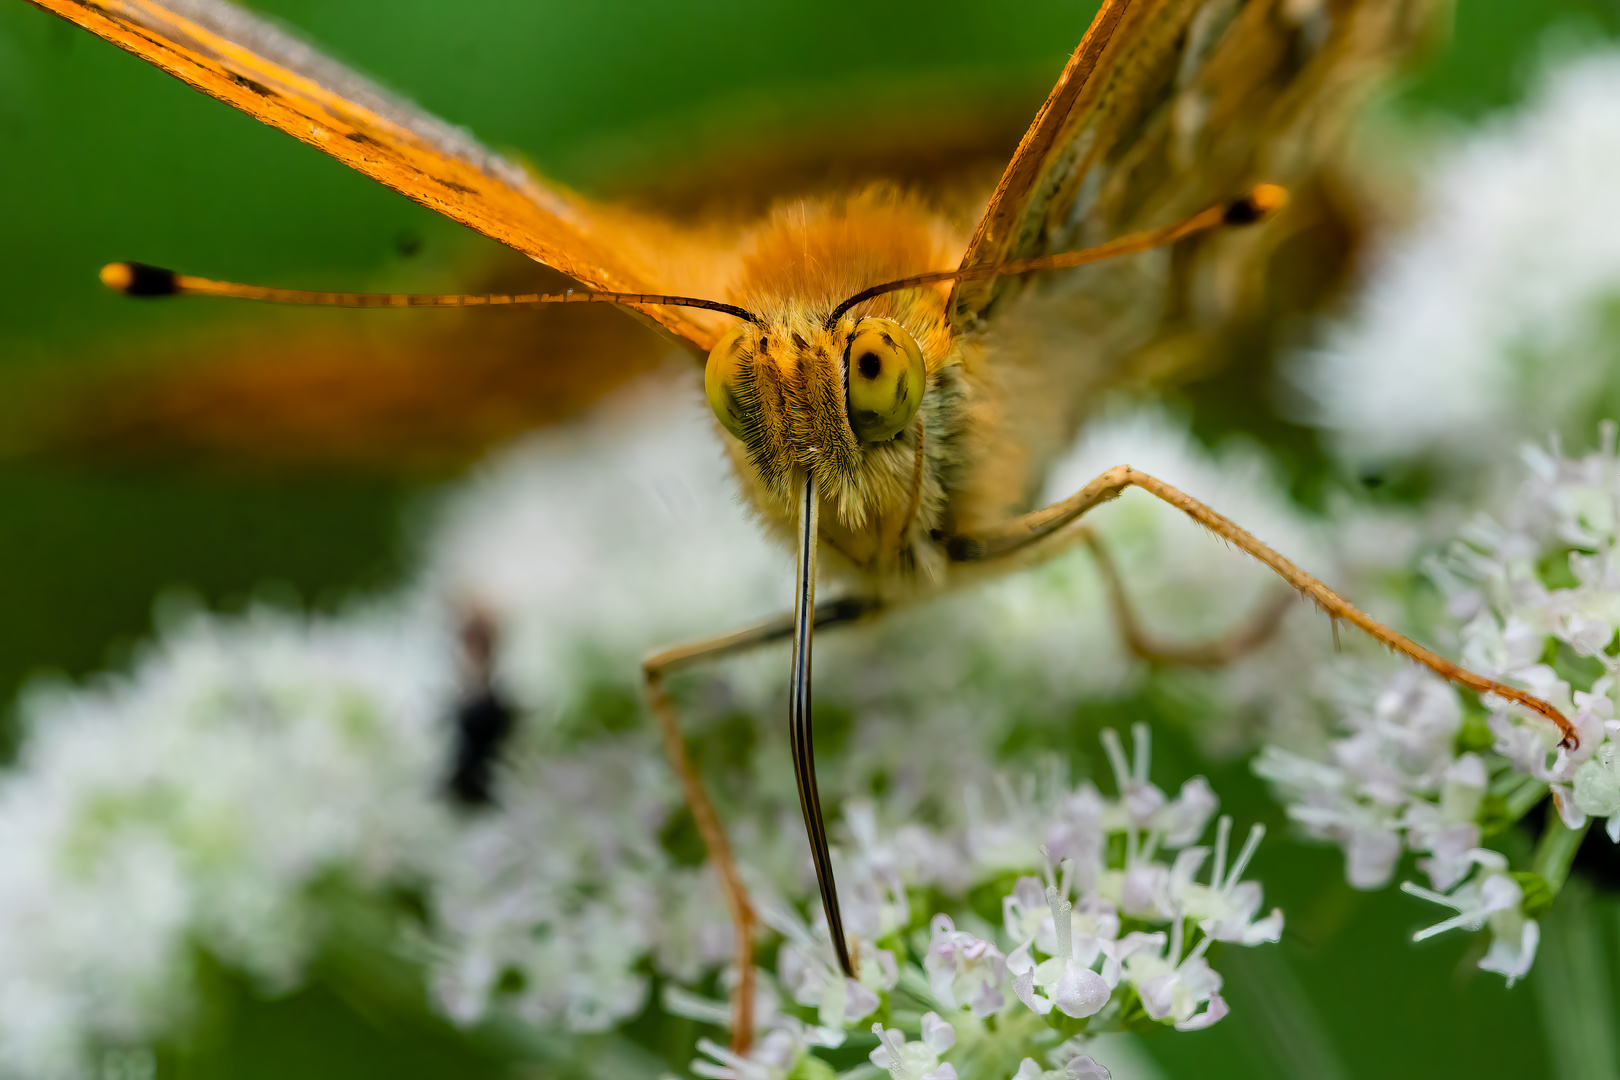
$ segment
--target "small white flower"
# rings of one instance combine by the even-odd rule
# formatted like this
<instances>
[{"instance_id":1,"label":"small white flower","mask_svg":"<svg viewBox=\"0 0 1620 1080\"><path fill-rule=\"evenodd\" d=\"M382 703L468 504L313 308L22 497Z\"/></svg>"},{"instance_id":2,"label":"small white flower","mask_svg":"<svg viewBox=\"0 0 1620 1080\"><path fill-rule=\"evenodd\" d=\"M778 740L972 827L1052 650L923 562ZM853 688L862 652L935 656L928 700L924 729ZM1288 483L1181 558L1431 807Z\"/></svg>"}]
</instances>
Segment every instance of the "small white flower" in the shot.
<instances>
[{"instance_id":1,"label":"small white flower","mask_svg":"<svg viewBox=\"0 0 1620 1080\"><path fill-rule=\"evenodd\" d=\"M1506 872L1506 860L1496 852L1477 850L1471 854L1479 869L1474 876L1447 895L1405 881L1401 888L1412 895L1452 908L1458 914L1414 933L1413 940L1420 941L1451 929L1477 930L1489 924L1493 944L1478 966L1505 975L1510 986L1530 969L1539 939L1539 925L1522 914L1523 890Z\"/></svg>"},{"instance_id":2,"label":"small white flower","mask_svg":"<svg viewBox=\"0 0 1620 1080\"><path fill-rule=\"evenodd\" d=\"M1130 823L1140 829L1147 829L1170 801L1148 778L1151 756L1150 730L1146 724L1135 724L1132 729L1135 757L1133 762L1128 762L1118 733L1111 728L1105 728L1100 736L1113 772L1119 796L1119 806Z\"/></svg>"},{"instance_id":3,"label":"small white flower","mask_svg":"<svg viewBox=\"0 0 1620 1080\"><path fill-rule=\"evenodd\" d=\"M1228 869L1225 860L1232 819L1224 815L1218 822L1214 864L1209 887L1199 887L1191 882L1185 890L1180 909L1184 915L1200 920L1198 926L1211 939L1250 946L1280 941L1284 920L1281 910L1274 908L1265 918L1255 919L1262 905L1263 892L1258 882L1240 880L1265 833L1264 825L1253 825L1244 845Z\"/></svg>"},{"instance_id":4,"label":"small white flower","mask_svg":"<svg viewBox=\"0 0 1620 1080\"><path fill-rule=\"evenodd\" d=\"M1114 880L1104 887L1111 895L1116 887L1120 910L1128 916L1151 919L1165 919L1173 916L1174 906L1171 896L1171 868L1157 862L1139 862L1114 875Z\"/></svg>"},{"instance_id":5,"label":"small white flower","mask_svg":"<svg viewBox=\"0 0 1620 1080\"><path fill-rule=\"evenodd\" d=\"M931 1011L921 1016L920 1025L922 1041L937 1053L942 1054L955 1044L955 1031L952 1024Z\"/></svg>"},{"instance_id":6,"label":"small white flower","mask_svg":"<svg viewBox=\"0 0 1620 1080\"><path fill-rule=\"evenodd\" d=\"M756 894L755 902L764 923L784 936L778 955L777 972L783 986L798 1004L817 1007L819 1025L834 1029L860 1021L877 1010L882 1001L875 991L893 988L899 974L892 953L877 949L863 950L860 973L867 982L843 976L824 925L814 934L794 910L770 897Z\"/></svg>"},{"instance_id":7,"label":"small white flower","mask_svg":"<svg viewBox=\"0 0 1620 1080\"><path fill-rule=\"evenodd\" d=\"M1540 718L1530 719L1513 715L1505 711L1497 711L1487 721L1494 738L1493 750L1507 759L1520 771L1544 780L1552 780L1548 759L1555 750L1561 737L1556 727L1549 721Z\"/></svg>"},{"instance_id":8,"label":"small white flower","mask_svg":"<svg viewBox=\"0 0 1620 1080\"><path fill-rule=\"evenodd\" d=\"M740 1055L715 1043L706 1037L697 1039L697 1049L712 1058L712 1062L697 1058L690 1063L690 1069L696 1075L714 1080L785 1080L803 1052L804 1044L787 1029L772 1030L755 1043L747 1055Z\"/></svg>"},{"instance_id":9,"label":"small white flower","mask_svg":"<svg viewBox=\"0 0 1620 1080\"><path fill-rule=\"evenodd\" d=\"M957 1075L953 1065L940 1062L939 1057L952 1047L955 1041L955 1029L934 1012L923 1014L921 1022L922 1039L916 1042L908 1042L904 1032L895 1028L884 1028L881 1023L873 1023L872 1030L880 1038L880 1045L868 1055L874 1065L888 1070L896 1080L956 1080Z\"/></svg>"},{"instance_id":10,"label":"small white flower","mask_svg":"<svg viewBox=\"0 0 1620 1080\"><path fill-rule=\"evenodd\" d=\"M1392 828L1353 830L1348 840L1346 855L1346 877L1349 884L1356 889L1375 889L1387 884L1393 873L1401 851L1401 838Z\"/></svg>"},{"instance_id":11,"label":"small white flower","mask_svg":"<svg viewBox=\"0 0 1620 1080\"><path fill-rule=\"evenodd\" d=\"M1111 1080L1111 1073L1088 1055L1077 1055L1068 1061L1062 1069L1043 1069L1034 1058L1024 1057L1011 1080Z\"/></svg>"},{"instance_id":12,"label":"small white flower","mask_svg":"<svg viewBox=\"0 0 1620 1080\"><path fill-rule=\"evenodd\" d=\"M1003 898L1004 929L1011 941L1034 942L1051 916L1050 908L1046 901L1044 884L1038 878L1026 876L1017 879L1012 893ZM1055 932L1051 940L1055 943Z\"/></svg>"},{"instance_id":13,"label":"small white flower","mask_svg":"<svg viewBox=\"0 0 1620 1080\"><path fill-rule=\"evenodd\" d=\"M1162 934L1133 933L1121 942L1125 975L1136 987L1147 1015L1156 1020L1171 1019L1177 1030L1197 1030L1214 1024L1230 1011L1219 992L1223 978L1208 965L1202 954L1213 939L1206 937L1180 963L1173 963L1164 952L1168 944L1170 958L1180 950L1180 922L1176 922L1168 939Z\"/></svg>"},{"instance_id":14,"label":"small white flower","mask_svg":"<svg viewBox=\"0 0 1620 1080\"><path fill-rule=\"evenodd\" d=\"M949 1007L970 1006L975 1017L983 1018L999 1010L1006 1002L999 989L1007 974L1006 959L996 946L965 931L957 931L948 915L936 914L931 922L932 939L923 966L928 973L931 991L940 1002Z\"/></svg>"},{"instance_id":15,"label":"small white flower","mask_svg":"<svg viewBox=\"0 0 1620 1080\"><path fill-rule=\"evenodd\" d=\"M1059 895L1056 886L1047 886L1046 897L1055 930L1051 958L1019 972L1014 982L1014 991L1026 1006L1044 1016L1055 1006L1066 1015L1078 1018L1094 1015L1107 1003L1118 978L1116 965L1110 966L1105 956L1105 974L1100 974L1089 966L1091 959L1083 962L1075 955L1073 936L1073 904ZM1099 938L1090 945L1098 954L1103 952L1103 942ZM1027 957L1027 944L1018 951ZM1036 993L1036 986L1046 991L1045 995Z\"/></svg>"},{"instance_id":16,"label":"small white flower","mask_svg":"<svg viewBox=\"0 0 1620 1080\"><path fill-rule=\"evenodd\" d=\"M1219 800L1204 777L1194 777L1183 784L1176 797L1164 806L1153 825L1164 832L1163 847L1177 849L1192 844L1202 835L1219 806Z\"/></svg>"},{"instance_id":17,"label":"small white flower","mask_svg":"<svg viewBox=\"0 0 1620 1080\"><path fill-rule=\"evenodd\" d=\"M1093 785L1086 783L1060 800L1052 823L1048 830L1046 847L1049 857L1056 862L1068 862L1075 877L1075 886L1082 892L1090 889L1103 867L1108 803Z\"/></svg>"},{"instance_id":18,"label":"small white flower","mask_svg":"<svg viewBox=\"0 0 1620 1080\"><path fill-rule=\"evenodd\" d=\"M1080 1055L1070 1060L1065 1066L1064 1072L1068 1080L1111 1080L1111 1072L1088 1055Z\"/></svg>"},{"instance_id":19,"label":"small white flower","mask_svg":"<svg viewBox=\"0 0 1620 1080\"><path fill-rule=\"evenodd\" d=\"M1518 911L1516 907L1495 912L1488 918L1492 929L1492 940L1485 957L1480 960L1479 968L1505 975L1507 986L1511 987L1517 980L1527 974L1533 964L1540 936L1539 925L1536 920L1511 917Z\"/></svg>"},{"instance_id":20,"label":"small white flower","mask_svg":"<svg viewBox=\"0 0 1620 1080\"><path fill-rule=\"evenodd\" d=\"M1438 803L1416 799L1405 808L1401 822L1407 833L1407 843L1412 850L1430 852L1431 857L1418 860L1417 866L1429 875L1433 887L1444 892L1466 876L1473 864L1469 853L1480 845L1481 831L1477 821L1488 781L1486 766L1478 754L1464 753L1444 771Z\"/></svg>"},{"instance_id":21,"label":"small white flower","mask_svg":"<svg viewBox=\"0 0 1620 1080\"><path fill-rule=\"evenodd\" d=\"M1433 851L1437 844L1452 853L1461 834L1441 836L1443 825L1470 824L1459 816L1470 807L1476 811L1484 793L1482 783L1469 789L1467 783L1479 778L1471 765L1458 770L1452 747L1461 721L1456 695L1437 679L1415 670L1404 670L1383 683L1370 706L1347 710L1345 724L1351 733L1329 745L1332 763L1316 762L1275 747L1266 747L1252 765L1256 774L1272 782L1284 794L1288 815L1313 835L1336 841L1345 851L1347 881L1357 889L1375 889L1387 884L1401 855L1405 833L1417 831L1408 841L1414 850ZM1450 794L1446 811L1433 801L1442 788ZM1449 865L1436 867L1442 879Z\"/></svg>"},{"instance_id":22,"label":"small white flower","mask_svg":"<svg viewBox=\"0 0 1620 1080\"><path fill-rule=\"evenodd\" d=\"M1611 735L1575 772L1571 795L1575 806L1590 816L1608 819L1606 830L1611 841L1620 842L1620 751Z\"/></svg>"}]
</instances>

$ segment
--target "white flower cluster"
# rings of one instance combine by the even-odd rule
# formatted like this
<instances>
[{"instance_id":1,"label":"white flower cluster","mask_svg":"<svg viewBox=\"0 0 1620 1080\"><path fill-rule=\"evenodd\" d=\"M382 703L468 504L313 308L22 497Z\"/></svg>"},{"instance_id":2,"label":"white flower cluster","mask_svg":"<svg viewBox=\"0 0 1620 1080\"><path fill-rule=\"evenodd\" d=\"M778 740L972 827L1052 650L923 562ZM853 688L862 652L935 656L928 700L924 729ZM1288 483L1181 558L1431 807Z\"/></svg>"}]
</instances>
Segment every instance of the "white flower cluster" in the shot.
<instances>
[{"instance_id":1,"label":"white flower cluster","mask_svg":"<svg viewBox=\"0 0 1620 1080\"><path fill-rule=\"evenodd\" d=\"M1456 743L1463 721L1461 703L1450 688L1425 672L1406 670L1386 681L1369 704L1346 708L1343 722L1349 733L1329 744L1330 762L1321 762L1269 745L1252 766L1257 774L1279 786L1289 798L1288 814L1313 835L1340 843L1346 853L1346 878L1355 888L1376 889L1388 883L1404 848L1430 855L1421 864L1436 888L1449 889L1465 876L1482 835L1478 819L1489 782L1485 762L1478 754L1457 752Z\"/></svg>"},{"instance_id":2,"label":"white flower cluster","mask_svg":"<svg viewBox=\"0 0 1620 1080\"><path fill-rule=\"evenodd\" d=\"M1529 473L1504 524L1480 517L1428 569L1448 597L1463 663L1475 671L1528 689L1569 716L1580 738L1577 748L1562 747L1559 729L1540 715L1498 702L1486 720L1466 721L1458 694L1425 673L1410 669L1388 680L1372 702L1346 709L1346 735L1332 743L1326 763L1268 746L1254 766L1286 794L1289 815L1313 834L1339 842L1346 851L1348 881L1361 889L1387 883L1404 848L1425 855L1417 863L1434 889L1407 886L1407 891L1455 907L1459 914L1420 936L1448 927L1491 925L1492 947L1480 965L1515 979L1529 970L1540 931L1525 914L1525 892L1499 853L1480 847L1486 832L1513 823L1549 794L1565 828L1582 830L1591 818L1605 819L1609 840L1620 842L1620 725L1615 715L1620 658L1615 642L1620 616L1620 469L1613 424L1604 425L1601 449L1576 460L1534 450L1526 454Z\"/></svg>"},{"instance_id":3,"label":"white flower cluster","mask_svg":"<svg viewBox=\"0 0 1620 1080\"><path fill-rule=\"evenodd\" d=\"M1615 300L1620 297L1620 192L1610 179L1620 168L1620 54L1610 51L1550 66L1543 84L1526 105L1469 133L1426 169L1418 221L1383 254L1362 295L1356 316L1306 366L1300 377L1316 404L1316 422L1337 432L1340 452L1373 465L1391 458L1421 458L1428 465L1475 467L1510 460L1512 445L1552 430L1579 431L1620 407L1615 348Z\"/></svg>"},{"instance_id":4,"label":"white flower cluster","mask_svg":"<svg viewBox=\"0 0 1620 1080\"><path fill-rule=\"evenodd\" d=\"M1483 672L1520 685L1560 708L1575 726L1580 742L1573 750L1559 746L1560 735L1549 722L1499 710L1489 720L1495 749L1521 772L1550 785L1555 805L1568 828L1580 828L1589 817L1606 818L1609 838L1620 844L1620 722L1616 718L1616 686L1620 679L1620 656L1614 642L1620 613L1620 460L1616 455L1616 425L1604 424L1600 449L1576 460L1530 449L1525 455L1530 474L1513 503L1513 515L1503 526L1481 518L1434 566L1434 575L1450 595L1451 613L1463 621L1461 637L1463 660Z\"/></svg>"},{"instance_id":5,"label":"white flower cluster","mask_svg":"<svg viewBox=\"0 0 1620 1080\"><path fill-rule=\"evenodd\" d=\"M0 1074L39 1077L81 1074L97 1048L141 1045L172 1030L191 1003L193 949L199 946L278 990L292 985L322 933L321 907L310 890L334 879L364 886L420 874L447 824L430 795L441 760L440 710L452 675L445 643L434 634L400 630L396 612L379 611L338 626L259 611L239 621L197 617L163 635L127 676L106 679L91 689L44 688L31 693L20 709L29 734L16 767L0 785Z\"/></svg>"},{"instance_id":6,"label":"white flower cluster","mask_svg":"<svg viewBox=\"0 0 1620 1080\"><path fill-rule=\"evenodd\" d=\"M1044 835L1045 878L1022 876L1002 903L1006 957L989 942L958 931L948 916L935 916L927 962L934 994L943 1004L968 1006L976 1016L986 1016L1000 1005L1000 976L1010 977L1014 997L1039 1016L1058 1012L1074 1020L1098 1015L1117 1022L1127 1006L1119 988L1131 990L1148 1017L1186 1031L1208 1026L1227 1013L1219 978L1203 958L1214 940L1247 945L1278 941L1283 925L1279 910L1259 919L1262 895L1259 885L1241 878L1264 832L1255 825L1241 851L1229 861L1230 817L1218 821L1209 881L1197 880L1213 850L1196 845L1219 802L1202 778L1190 779L1172 799L1147 779L1150 735L1146 725L1134 726L1135 760L1128 762L1116 733L1102 733L1120 795L1111 800L1087 783L1040 809L1036 799L1008 797L1007 815L996 822L976 817L967 833L967 850L979 871L1004 872L1015 863L1010 833L1024 827L1027 866L1029 835ZM1122 917L1137 925L1169 924L1165 930L1121 932ZM1194 927L1201 935L1195 943L1186 939Z\"/></svg>"},{"instance_id":7,"label":"white flower cluster","mask_svg":"<svg viewBox=\"0 0 1620 1080\"><path fill-rule=\"evenodd\" d=\"M721 1065L695 1064L701 1075L750 1080L780 1080L796 1066L786 1049L841 1044L887 1002L896 1026L870 1024L880 1041L870 1060L900 1080L1004 1079L989 1062L1028 1054L1017 1077L1045 1077L1044 1058L1070 1079L1108 1076L1083 1049L1098 1034L1160 1024L1184 1031L1208 1027L1227 1014L1221 979L1205 957L1213 942L1250 946L1279 940L1283 921L1279 910L1261 916L1262 888L1242 877L1264 833L1257 825L1237 853L1230 851L1231 818L1218 820L1213 847L1196 846L1218 805L1203 779L1189 780L1173 798L1148 780L1150 732L1137 724L1133 762L1111 730L1103 736L1120 795L1108 798L1090 783L1003 783L995 812L971 799L965 826L935 832L911 825L887 838L874 825L873 808L859 803L849 808L855 855L845 860L840 893L857 898L850 923L868 927L858 938L859 979L845 979L837 971L823 923L812 930L779 903L765 906L765 922L784 936L775 977L782 997L817 1010L817 1027L783 1020L771 997L757 1048L748 1058L707 1048ZM985 921L966 901L970 892L1024 870L1040 874L1015 877L1011 893L1001 898L1000 926ZM959 905L956 916L938 912L923 929L907 895L928 886Z\"/></svg>"},{"instance_id":8,"label":"white flower cluster","mask_svg":"<svg viewBox=\"0 0 1620 1080\"><path fill-rule=\"evenodd\" d=\"M1423 854L1416 865L1429 877L1433 890L1403 882L1406 892L1455 908L1459 915L1416 935L1417 941L1455 926L1477 929L1489 920L1494 944L1479 965L1515 981L1529 970L1539 939L1539 925L1523 915L1523 887L1507 873L1507 859L1481 846L1487 794L1494 794L1506 811L1521 814L1546 793L1545 785L1513 773L1502 760L1457 750L1464 719L1457 693L1428 673L1408 669L1386 680L1368 707L1345 709L1346 735L1329 744L1330 761L1322 762L1268 745L1254 761L1254 772L1276 785L1287 804L1287 814L1311 835L1337 842L1346 852L1346 878L1355 888L1374 889L1388 884L1404 849Z\"/></svg>"},{"instance_id":9,"label":"white flower cluster","mask_svg":"<svg viewBox=\"0 0 1620 1080\"><path fill-rule=\"evenodd\" d=\"M652 955L660 972L690 981L730 957L732 934L710 874L678 867L661 846L658 837L679 797L658 748L645 738L623 737L554 756L526 754L503 774L500 812L483 814L467 824L436 865L429 902L435 916L436 978L439 1000L451 1019L469 1024L496 1008L536 1025L558 1025L581 1033L607 1030L638 1014L646 1003L648 981L641 964Z\"/></svg>"},{"instance_id":10,"label":"white flower cluster","mask_svg":"<svg viewBox=\"0 0 1620 1080\"><path fill-rule=\"evenodd\" d=\"M528 1021L598 1032L635 1015L647 1001L647 970L691 986L731 960L731 929L712 874L666 851L660 836L680 804L657 745L637 722L641 651L770 615L786 602L788 566L736 506L699 397L691 413L621 401L582 429L548 434L510 453L452 499L405 600L321 621L259 613L245 619L200 619L170 634L126 675L91 688L41 691L22 709L29 732L15 772L0 782L0 912L15 931L0 942L0 1069L36 1076L82 1073L96 1048L144 1044L183 1023L190 950L199 948L279 988L292 988L322 933L314 887L331 880L420 887L434 921L427 944L441 1007L464 1023L498 1009ZM1043 842L1053 858L1052 885L1087 919L1112 903L1121 916L1247 926L1250 885L1208 879L1159 859L1196 842L1215 804L1200 781L1170 800L1129 769L1124 802L1064 788L1061 808L1031 786L1004 790L999 811L970 804L966 824L939 821L937 793L988 781L1014 693L1032 706L1126 683L1132 670L1114 642L1091 560L1082 551L1038 571L874 626L818 642L818 674L862 710L849 757L882 764L891 783L882 804L848 803L838 864L849 929L868 944L855 986L837 977L819 928L776 929L789 942L761 1002L758 1052L793 1059L870 1016L869 1001L894 992L908 962L922 984L928 942L891 944L925 927L908 890L923 884L957 898L996 874L1038 872ZM1219 617L1247 611L1271 583L1147 497L1122 501L1098 526L1111 535L1148 618L1219 632ZM486 611L497 625L495 682L525 714L490 815L461 821L446 813L440 793L460 675L448 608ZM1235 451L1217 466L1162 417L1134 417L1095 428L1056 484L1060 488L1129 457L1206 494L1218 480L1286 536L1294 519L1252 458ZM812 894L794 807L761 794L790 789L775 724L754 754L753 804L733 808L727 823L756 888L800 901ZM1108 946L1120 972L1091 957L1116 1007L1127 991L1168 1024L1214 1015L1219 989L1168 926L1160 941L1124 937ZM1012 983L1027 974L1031 1001L1070 1001L1053 981L1049 934L1019 953L1017 940L993 946L1008 966L935 1007L1028 1012ZM725 665L721 702L692 708L695 733L718 708L768 715L780 703L782 663L770 655ZM603 735L594 708L604 686L632 710L629 729ZM1220 588L1189 609L1190 568ZM822 1020L805 1024L774 1002L813 1006ZM875 672L867 632L896 659ZM970 920L961 931L985 942L996 935ZM1146 550L1180 575L1160 576Z\"/></svg>"}]
</instances>

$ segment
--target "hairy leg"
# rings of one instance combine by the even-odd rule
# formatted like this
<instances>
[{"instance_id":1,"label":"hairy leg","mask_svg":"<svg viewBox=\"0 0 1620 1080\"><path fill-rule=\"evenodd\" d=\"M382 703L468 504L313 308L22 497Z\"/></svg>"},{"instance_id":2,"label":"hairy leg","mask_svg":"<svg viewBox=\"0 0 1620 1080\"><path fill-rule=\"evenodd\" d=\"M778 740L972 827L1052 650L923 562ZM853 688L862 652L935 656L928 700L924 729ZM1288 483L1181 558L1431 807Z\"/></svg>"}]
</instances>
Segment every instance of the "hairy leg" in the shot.
<instances>
[{"instance_id":1,"label":"hairy leg","mask_svg":"<svg viewBox=\"0 0 1620 1080\"><path fill-rule=\"evenodd\" d=\"M735 930L735 950L738 981L732 996L733 1050L741 1055L749 1050L753 1032L754 987L753 940L757 920L722 824L687 753L674 706L663 686L664 674L700 662L712 661L793 636L792 615L785 616L741 631L663 650L648 656L643 662L645 690L650 708L658 724L665 751L719 881ZM817 629L866 618L880 610L877 601L846 599L816 606L814 623Z\"/></svg>"},{"instance_id":2,"label":"hairy leg","mask_svg":"<svg viewBox=\"0 0 1620 1080\"><path fill-rule=\"evenodd\" d=\"M1552 705L1517 688L1471 672L1382 625L1228 519L1192 497L1146 473L1121 465L1108 470L1067 500L1009 520L975 535L960 535L949 538L946 548L953 559L964 563L1017 555L1058 534L1094 507L1119 496L1128 487L1138 487L1182 511L1199 524L1275 571L1283 580L1333 618L1345 620L1385 646L1420 663L1447 680L1479 693L1488 693L1533 710L1559 727L1565 747L1577 746L1578 736L1570 722ZM1074 530L1064 534L1063 540L1079 539Z\"/></svg>"},{"instance_id":3,"label":"hairy leg","mask_svg":"<svg viewBox=\"0 0 1620 1080\"><path fill-rule=\"evenodd\" d=\"M1106 547L1091 529L1079 528L1076 538L1087 545L1097 563L1121 637L1134 655L1150 663L1200 668L1215 668L1231 663L1264 644L1274 636L1294 599L1292 592L1282 590L1243 623L1217 639L1194 644L1177 644L1157 640L1145 631L1137 617L1116 564Z\"/></svg>"}]
</instances>

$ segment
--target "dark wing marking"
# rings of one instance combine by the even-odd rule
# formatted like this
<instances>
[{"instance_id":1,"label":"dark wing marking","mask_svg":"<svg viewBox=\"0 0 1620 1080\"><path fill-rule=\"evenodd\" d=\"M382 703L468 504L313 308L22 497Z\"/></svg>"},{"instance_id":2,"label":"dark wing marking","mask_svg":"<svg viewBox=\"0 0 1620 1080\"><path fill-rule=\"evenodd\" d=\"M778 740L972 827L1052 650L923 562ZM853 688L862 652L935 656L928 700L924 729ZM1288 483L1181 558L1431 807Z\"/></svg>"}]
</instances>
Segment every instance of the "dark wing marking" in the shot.
<instances>
[{"instance_id":1,"label":"dark wing marking","mask_svg":"<svg viewBox=\"0 0 1620 1080\"><path fill-rule=\"evenodd\" d=\"M1343 127L1370 85L1430 39L1437 3L1423 0L1107 0L1004 174L962 262L977 266L1078 249L1184 218L1268 181L1288 187L1292 199L1277 217L1258 227L1214 232L1159 249L1072 270L959 283L952 297L953 328L967 339L963 362L987 387L976 423L988 452L955 501L960 522L995 523L1027 507L1042 485L1047 464L1071 444L1076 430L1114 390L1158 392L1168 384L1203 381L1218 424L1269 423L1260 404L1273 357L1302 323L1297 316L1321 308L1348 279L1364 209L1340 168Z\"/></svg>"},{"instance_id":2,"label":"dark wing marking","mask_svg":"<svg viewBox=\"0 0 1620 1080\"><path fill-rule=\"evenodd\" d=\"M1002 263L1023 256L1028 248L1026 225L1040 180L1053 171L1056 156L1067 148L1060 137L1075 114L1079 97L1090 88L1093 92L1101 84L1092 78L1120 26L1123 15L1137 0L1105 0L1019 145L995 189L960 265L965 268ZM970 323L983 313L995 289L994 281L966 281L956 287L950 311Z\"/></svg>"},{"instance_id":3,"label":"dark wing marking","mask_svg":"<svg viewBox=\"0 0 1620 1080\"><path fill-rule=\"evenodd\" d=\"M1239 194L1256 182L1274 182L1303 192L1320 179L1324 157L1367 88L1428 38L1436 6L1431 0L1326 0L1303 4L1280 0L1106 0L1002 177L961 265L986 265L1080 247L1182 217ZM963 329L972 328L1015 283L1005 280L961 282L954 294L952 312ZM1273 237L1298 230L1296 226L1255 231ZM1249 236L1237 247L1273 246ZM1203 246L1231 245L1222 237Z\"/></svg>"},{"instance_id":4,"label":"dark wing marking","mask_svg":"<svg viewBox=\"0 0 1620 1080\"><path fill-rule=\"evenodd\" d=\"M1105 0L1019 145L998 184L961 262L963 268L991 265L1044 252L1037 249L1040 218L1051 197L1038 197L1043 187L1049 189L1075 155L1081 151L1076 130L1087 116L1096 114L1109 86L1123 75L1115 61L1120 50L1129 47L1133 29L1141 24L1143 10L1160 6L1151 0ZM954 290L952 309L958 319L971 323L984 313L997 289L995 281L965 281Z\"/></svg>"},{"instance_id":5,"label":"dark wing marking","mask_svg":"<svg viewBox=\"0 0 1620 1080\"><path fill-rule=\"evenodd\" d=\"M190 85L310 145L425 206L512 247L594 289L630 292L673 292L630 256L624 234L635 226L613 212L544 182L478 144L468 133L424 113L327 58L284 31L220 0L29 0L178 77ZM684 309L651 307L644 312L672 333L706 352L725 320Z\"/></svg>"}]
</instances>

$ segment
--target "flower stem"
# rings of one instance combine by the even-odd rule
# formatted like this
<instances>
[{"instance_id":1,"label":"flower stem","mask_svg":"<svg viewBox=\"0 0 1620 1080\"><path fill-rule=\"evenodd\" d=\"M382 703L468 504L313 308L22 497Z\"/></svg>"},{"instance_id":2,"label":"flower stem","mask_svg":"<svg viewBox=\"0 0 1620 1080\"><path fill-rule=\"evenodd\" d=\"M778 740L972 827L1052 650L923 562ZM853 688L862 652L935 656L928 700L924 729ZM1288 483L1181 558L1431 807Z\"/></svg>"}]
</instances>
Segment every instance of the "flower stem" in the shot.
<instances>
[{"instance_id":1,"label":"flower stem","mask_svg":"<svg viewBox=\"0 0 1620 1080\"><path fill-rule=\"evenodd\" d=\"M1520 819L1547 796L1547 785L1533 777L1525 776L1519 785L1505 794L1506 821L1510 824Z\"/></svg>"},{"instance_id":2,"label":"flower stem","mask_svg":"<svg viewBox=\"0 0 1620 1080\"><path fill-rule=\"evenodd\" d=\"M1561 889L1568 875L1574 857L1590 825L1590 821L1576 829L1570 829L1553 813L1549 812L1547 826L1536 848L1532 862L1532 870L1544 879L1554 895Z\"/></svg>"}]
</instances>

